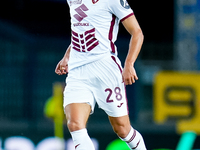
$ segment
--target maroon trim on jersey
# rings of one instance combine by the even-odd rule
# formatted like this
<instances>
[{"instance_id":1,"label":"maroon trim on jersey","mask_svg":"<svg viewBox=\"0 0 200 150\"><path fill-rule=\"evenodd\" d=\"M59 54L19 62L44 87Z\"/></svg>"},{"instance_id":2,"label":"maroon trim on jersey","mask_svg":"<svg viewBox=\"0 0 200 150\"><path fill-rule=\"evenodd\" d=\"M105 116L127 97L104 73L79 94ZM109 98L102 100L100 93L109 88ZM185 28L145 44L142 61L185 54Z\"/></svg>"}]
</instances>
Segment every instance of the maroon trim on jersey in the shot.
<instances>
[{"instance_id":1,"label":"maroon trim on jersey","mask_svg":"<svg viewBox=\"0 0 200 150\"><path fill-rule=\"evenodd\" d=\"M122 68L121 67L117 62L115 57L113 56L111 56L111 57L118 66L121 73L122 73Z\"/></svg>"},{"instance_id":2,"label":"maroon trim on jersey","mask_svg":"<svg viewBox=\"0 0 200 150\"><path fill-rule=\"evenodd\" d=\"M130 14L125 17L121 19L121 23L122 22L126 19L135 14L133 13Z\"/></svg>"},{"instance_id":3,"label":"maroon trim on jersey","mask_svg":"<svg viewBox=\"0 0 200 150\"><path fill-rule=\"evenodd\" d=\"M84 45L84 40L80 40L82 45L83 43Z\"/></svg>"},{"instance_id":4,"label":"maroon trim on jersey","mask_svg":"<svg viewBox=\"0 0 200 150\"><path fill-rule=\"evenodd\" d=\"M79 42L79 39L78 39L73 36L72 35L72 39L77 42Z\"/></svg>"},{"instance_id":5,"label":"maroon trim on jersey","mask_svg":"<svg viewBox=\"0 0 200 150\"><path fill-rule=\"evenodd\" d=\"M90 51L94 48L100 43L98 41L96 42L90 46L87 50Z\"/></svg>"},{"instance_id":6,"label":"maroon trim on jersey","mask_svg":"<svg viewBox=\"0 0 200 150\"><path fill-rule=\"evenodd\" d=\"M90 33L95 32L95 28L92 29L85 32L85 36Z\"/></svg>"},{"instance_id":7,"label":"maroon trim on jersey","mask_svg":"<svg viewBox=\"0 0 200 150\"><path fill-rule=\"evenodd\" d=\"M73 49L79 52L80 52L80 49L79 49L74 46L73 45Z\"/></svg>"},{"instance_id":8,"label":"maroon trim on jersey","mask_svg":"<svg viewBox=\"0 0 200 150\"><path fill-rule=\"evenodd\" d=\"M77 47L80 48L80 45L72 41L72 44Z\"/></svg>"},{"instance_id":9,"label":"maroon trim on jersey","mask_svg":"<svg viewBox=\"0 0 200 150\"><path fill-rule=\"evenodd\" d=\"M87 47L95 41L97 40L94 38L92 39L86 43L86 45Z\"/></svg>"},{"instance_id":10,"label":"maroon trim on jersey","mask_svg":"<svg viewBox=\"0 0 200 150\"><path fill-rule=\"evenodd\" d=\"M77 51L79 52L83 52L90 51L94 48L99 44L99 42L95 37L95 28L92 29L87 31L83 34L79 34L73 31L72 32L72 43L73 47L72 48Z\"/></svg>"},{"instance_id":11,"label":"maroon trim on jersey","mask_svg":"<svg viewBox=\"0 0 200 150\"><path fill-rule=\"evenodd\" d=\"M85 39L86 41L91 38L95 36L91 34L89 34L89 35L85 37Z\"/></svg>"},{"instance_id":12,"label":"maroon trim on jersey","mask_svg":"<svg viewBox=\"0 0 200 150\"><path fill-rule=\"evenodd\" d=\"M78 34L76 32L72 31L72 35L76 36L77 38L78 36Z\"/></svg>"},{"instance_id":13,"label":"maroon trim on jersey","mask_svg":"<svg viewBox=\"0 0 200 150\"><path fill-rule=\"evenodd\" d=\"M112 52L115 53L115 46L113 42L112 43L113 35L113 31L115 23L116 17L117 16L112 15L112 19L109 32L108 39L110 40L110 44Z\"/></svg>"}]
</instances>

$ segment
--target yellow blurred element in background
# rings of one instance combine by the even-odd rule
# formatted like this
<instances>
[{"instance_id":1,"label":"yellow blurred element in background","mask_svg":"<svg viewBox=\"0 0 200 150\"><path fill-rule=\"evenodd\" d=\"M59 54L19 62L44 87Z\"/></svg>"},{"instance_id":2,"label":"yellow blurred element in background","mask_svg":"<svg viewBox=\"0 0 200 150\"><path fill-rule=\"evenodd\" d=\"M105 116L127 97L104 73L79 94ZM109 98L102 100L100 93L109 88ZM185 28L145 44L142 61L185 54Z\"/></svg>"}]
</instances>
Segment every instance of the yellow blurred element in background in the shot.
<instances>
[{"instance_id":1,"label":"yellow blurred element in background","mask_svg":"<svg viewBox=\"0 0 200 150\"><path fill-rule=\"evenodd\" d=\"M62 83L57 82L53 84L53 96L48 99L45 105L44 111L45 115L49 118L52 118L54 122L54 130L55 136L60 138L64 138L63 127L63 121L65 114L64 116L63 107L63 87Z\"/></svg>"},{"instance_id":2,"label":"yellow blurred element in background","mask_svg":"<svg viewBox=\"0 0 200 150\"><path fill-rule=\"evenodd\" d=\"M156 123L160 124L164 124L170 118L172 118L176 120L176 127L177 133L181 134L189 130L190 131L194 131L198 134L200 134L200 79L200 73L180 72L160 72L156 75L155 79L154 88L154 119Z\"/></svg>"}]
</instances>

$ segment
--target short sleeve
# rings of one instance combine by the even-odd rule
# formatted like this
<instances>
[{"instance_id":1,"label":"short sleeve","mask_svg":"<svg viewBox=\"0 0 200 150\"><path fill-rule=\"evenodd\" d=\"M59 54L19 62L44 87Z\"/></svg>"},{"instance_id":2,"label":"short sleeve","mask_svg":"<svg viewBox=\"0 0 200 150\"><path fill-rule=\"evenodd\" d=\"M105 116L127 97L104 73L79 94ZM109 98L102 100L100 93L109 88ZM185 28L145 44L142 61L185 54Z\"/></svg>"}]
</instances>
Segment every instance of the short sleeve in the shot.
<instances>
[{"instance_id":1,"label":"short sleeve","mask_svg":"<svg viewBox=\"0 0 200 150\"><path fill-rule=\"evenodd\" d=\"M113 15L114 14L120 21L122 21L131 16L134 15L133 11L129 5L127 1L128 0L108 0L109 3L108 4L109 9Z\"/></svg>"}]
</instances>

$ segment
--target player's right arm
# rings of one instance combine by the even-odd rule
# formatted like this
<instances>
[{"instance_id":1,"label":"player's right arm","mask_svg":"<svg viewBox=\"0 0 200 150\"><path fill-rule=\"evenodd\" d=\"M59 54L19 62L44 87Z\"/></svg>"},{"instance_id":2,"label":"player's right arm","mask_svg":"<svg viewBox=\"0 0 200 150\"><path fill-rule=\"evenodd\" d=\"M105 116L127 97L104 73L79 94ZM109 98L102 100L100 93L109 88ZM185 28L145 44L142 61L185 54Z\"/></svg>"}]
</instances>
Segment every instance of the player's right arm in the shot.
<instances>
[{"instance_id":1,"label":"player's right arm","mask_svg":"<svg viewBox=\"0 0 200 150\"><path fill-rule=\"evenodd\" d=\"M66 51L63 57L59 62L56 67L55 72L56 74L61 75L68 73L68 65L69 57L71 49L71 44Z\"/></svg>"}]
</instances>

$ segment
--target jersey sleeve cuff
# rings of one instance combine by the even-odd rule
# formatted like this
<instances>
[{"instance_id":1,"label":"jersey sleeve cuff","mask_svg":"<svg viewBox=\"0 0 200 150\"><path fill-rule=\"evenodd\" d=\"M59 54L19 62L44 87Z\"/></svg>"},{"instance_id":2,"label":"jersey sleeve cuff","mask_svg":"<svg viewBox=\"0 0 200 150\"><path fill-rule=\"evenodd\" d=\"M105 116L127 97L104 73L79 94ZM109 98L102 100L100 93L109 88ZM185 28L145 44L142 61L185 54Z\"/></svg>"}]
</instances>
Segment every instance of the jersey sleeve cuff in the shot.
<instances>
[{"instance_id":1,"label":"jersey sleeve cuff","mask_svg":"<svg viewBox=\"0 0 200 150\"><path fill-rule=\"evenodd\" d=\"M121 23L122 22L126 19L135 14L133 13L130 14L125 17L121 19Z\"/></svg>"}]
</instances>

